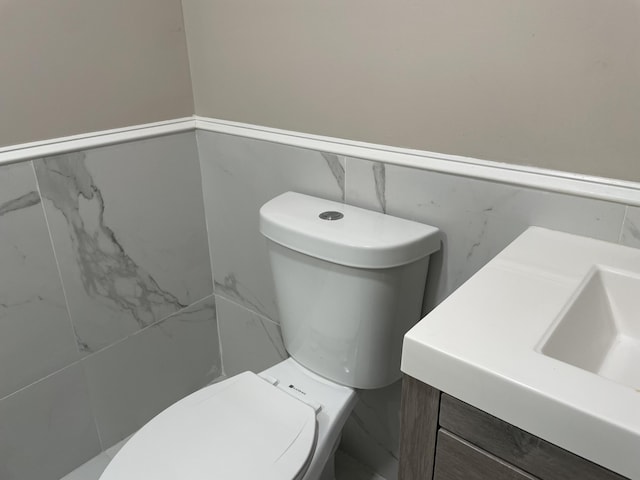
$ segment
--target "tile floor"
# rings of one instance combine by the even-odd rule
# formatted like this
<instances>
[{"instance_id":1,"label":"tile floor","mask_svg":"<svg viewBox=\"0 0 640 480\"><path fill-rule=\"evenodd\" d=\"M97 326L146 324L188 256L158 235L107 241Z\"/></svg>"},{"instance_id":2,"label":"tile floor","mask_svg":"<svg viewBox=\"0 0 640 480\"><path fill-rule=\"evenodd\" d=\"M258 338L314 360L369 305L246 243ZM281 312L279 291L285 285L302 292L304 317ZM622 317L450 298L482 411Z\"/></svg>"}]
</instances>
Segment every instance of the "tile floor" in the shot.
<instances>
[{"instance_id":1,"label":"tile floor","mask_svg":"<svg viewBox=\"0 0 640 480\"><path fill-rule=\"evenodd\" d=\"M101 453L61 479L62 480L97 480L111 460L120 449L126 443L127 438ZM384 478L370 471L363 465L346 454L339 450L336 454L336 480L385 480Z\"/></svg>"}]
</instances>

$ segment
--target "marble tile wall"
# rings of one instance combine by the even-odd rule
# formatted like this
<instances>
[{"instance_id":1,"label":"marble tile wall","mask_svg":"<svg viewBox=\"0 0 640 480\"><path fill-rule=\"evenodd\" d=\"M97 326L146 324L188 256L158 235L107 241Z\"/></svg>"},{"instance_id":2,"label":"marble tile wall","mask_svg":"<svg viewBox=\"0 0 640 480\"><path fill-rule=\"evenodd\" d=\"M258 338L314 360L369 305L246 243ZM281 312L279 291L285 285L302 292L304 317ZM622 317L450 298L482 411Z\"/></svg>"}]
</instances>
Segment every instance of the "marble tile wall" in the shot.
<instances>
[{"instance_id":1,"label":"marble tile wall","mask_svg":"<svg viewBox=\"0 0 640 480\"><path fill-rule=\"evenodd\" d=\"M640 209L614 203L385 164L228 135L199 131L197 135L203 178L203 187L220 327L225 373L231 374L248 369L259 371L287 355L278 336L278 317L264 241L258 232L258 210L263 203L282 192L291 190L336 200L437 226L443 231L442 250L432 258L425 311L438 304L529 226L536 225L640 247ZM389 480L396 479L399 429L400 386L399 382L384 389L359 393L359 401L344 430L342 449Z\"/></svg>"},{"instance_id":2,"label":"marble tile wall","mask_svg":"<svg viewBox=\"0 0 640 480\"><path fill-rule=\"evenodd\" d=\"M202 170L203 189L216 294L233 302L235 307L240 306L253 311L268 319L277 322L278 316L265 241L259 233L259 208L270 199L286 191L293 190L339 201L344 200L344 167L343 160L334 155L229 135L198 131L197 138Z\"/></svg>"},{"instance_id":3,"label":"marble tile wall","mask_svg":"<svg viewBox=\"0 0 640 480\"><path fill-rule=\"evenodd\" d=\"M435 303L439 303L505 247L531 224L614 242L618 241L626 209L625 205L467 178L349 158L348 163L347 203L430 224L440 228L444 235L442 254L442 267L439 276Z\"/></svg>"},{"instance_id":4,"label":"marble tile wall","mask_svg":"<svg viewBox=\"0 0 640 480\"><path fill-rule=\"evenodd\" d=\"M202 196L200 169L194 133L187 133L83 151L0 167L0 479L56 480L129 434L166 406L222 374L215 301Z\"/></svg>"},{"instance_id":5,"label":"marble tile wall","mask_svg":"<svg viewBox=\"0 0 640 480\"><path fill-rule=\"evenodd\" d=\"M166 406L215 378L247 370L260 371L286 358L265 243L258 230L259 206L278 194L291 190L345 202L434 225L443 231L442 251L432 258L425 310L434 307L530 225L543 226L640 247L640 208L396 166L224 134L199 131L112 146L0 167L0 479L58 479L96 454L129 435ZM396 478L398 448L400 382L383 389L359 392L359 402L344 429L342 449L389 480Z\"/></svg>"}]
</instances>

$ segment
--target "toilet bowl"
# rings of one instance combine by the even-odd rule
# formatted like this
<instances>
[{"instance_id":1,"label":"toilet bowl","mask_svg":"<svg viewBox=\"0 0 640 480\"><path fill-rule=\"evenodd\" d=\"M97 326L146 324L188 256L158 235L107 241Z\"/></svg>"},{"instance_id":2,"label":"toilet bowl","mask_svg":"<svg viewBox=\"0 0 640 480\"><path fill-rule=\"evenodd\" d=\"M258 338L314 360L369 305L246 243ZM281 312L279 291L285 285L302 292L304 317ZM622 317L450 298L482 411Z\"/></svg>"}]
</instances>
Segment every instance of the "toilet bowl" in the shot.
<instances>
[{"instance_id":1,"label":"toilet bowl","mask_svg":"<svg viewBox=\"0 0 640 480\"><path fill-rule=\"evenodd\" d=\"M266 203L260 211L260 231L266 237L285 346L291 357L257 374L245 372L199 390L166 409L141 428L117 454L99 480L211 480L334 480L333 459L344 425L356 402L356 390L384 387L399 379L402 336L420 317L429 257L440 245L438 230L433 227L346 205L288 191Z\"/></svg>"},{"instance_id":2,"label":"toilet bowl","mask_svg":"<svg viewBox=\"0 0 640 480\"><path fill-rule=\"evenodd\" d=\"M356 398L354 390L323 379L289 358L258 374L245 372L197 391L168 408L145 425L124 445L104 472L100 480L130 480L147 478L157 480L263 479L282 480L333 480L333 457L339 441L342 428L354 406Z\"/></svg>"}]
</instances>

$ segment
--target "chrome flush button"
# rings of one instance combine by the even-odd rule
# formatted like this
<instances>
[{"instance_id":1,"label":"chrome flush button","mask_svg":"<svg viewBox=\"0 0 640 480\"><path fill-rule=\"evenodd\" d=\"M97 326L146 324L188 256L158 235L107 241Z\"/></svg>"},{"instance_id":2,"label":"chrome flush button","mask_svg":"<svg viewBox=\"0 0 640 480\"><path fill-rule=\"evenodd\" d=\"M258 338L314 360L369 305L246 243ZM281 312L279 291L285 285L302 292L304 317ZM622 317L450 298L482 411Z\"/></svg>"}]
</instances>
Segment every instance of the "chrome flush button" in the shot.
<instances>
[{"instance_id":1,"label":"chrome flush button","mask_svg":"<svg viewBox=\"0 0 640 480\"><path fill-rule=\"evenodd\" d=\"M335 211L326 211L319 214L319 218L320 218L324 220L338 220L343 218L344 216L341 212Z\"/></svg>"}]
</instances>

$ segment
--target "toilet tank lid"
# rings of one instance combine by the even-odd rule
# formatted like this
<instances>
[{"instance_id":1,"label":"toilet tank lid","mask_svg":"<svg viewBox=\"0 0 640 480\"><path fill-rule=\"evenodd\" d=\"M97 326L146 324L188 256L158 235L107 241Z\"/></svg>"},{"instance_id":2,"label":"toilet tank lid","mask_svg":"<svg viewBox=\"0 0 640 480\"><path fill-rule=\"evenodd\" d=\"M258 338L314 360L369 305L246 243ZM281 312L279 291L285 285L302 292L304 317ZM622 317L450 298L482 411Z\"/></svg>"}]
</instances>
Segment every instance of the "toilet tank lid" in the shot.
<instances>
[{"instance_id":1,"label":"toilet tank lid","mask_svg":"<svg viewBox=\"0 0 640 480\"><path fill-rule=\"evenodd\" d=\"M311 256L335 263L358 268L387 268L408 264L431 254L440 249L440 240L439 231L436 227L349 205L293 192L287 192L276 197L264 204L260 210L260 230L263 235L273 241L286 247ZM341 217L337 219L322 219L321 214L328 212L324 217Z\"/></svg>"}]
</instances>

